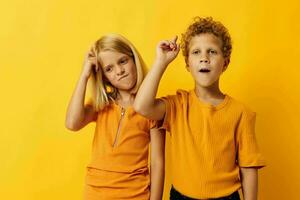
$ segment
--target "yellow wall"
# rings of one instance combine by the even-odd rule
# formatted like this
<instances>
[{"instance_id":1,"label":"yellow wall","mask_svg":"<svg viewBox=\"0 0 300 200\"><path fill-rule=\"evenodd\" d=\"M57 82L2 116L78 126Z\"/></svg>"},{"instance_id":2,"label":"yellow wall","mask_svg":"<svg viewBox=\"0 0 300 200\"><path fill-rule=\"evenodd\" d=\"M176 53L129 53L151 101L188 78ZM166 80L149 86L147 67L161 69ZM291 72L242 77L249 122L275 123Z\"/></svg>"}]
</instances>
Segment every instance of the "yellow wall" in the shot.
<instances>
[{"instance_id":1,"label":"yellow wall","mask_svg":"<svg viewBox=\"0 0 300 200\"><path fill-rule=\"evenodd\" d=\"M142 54L147 64L151 65L154 56L156 43L161 39L169 38L184 31L194 15L211 16L221 21L228 27L233 38L234 46L231 65L221 80L222 90L243 101L258 113L257 124L257 136L261 149L267 160L268 166L260 172L260 199L266 200L299 199L300 177L300 158L298 151L300 144L300 116L299 62L300 50L300 16L299 12L300 4L298 0L275 1L271 0L253 0L205 1L197 0L175 1L171 0L159 1L126 1L118 0L67 1L49 0L45 1L33 0L29 1L13 0L2 2L0 10L0 52L1 56L0 63L1 119L0 136L1 140L0 151L0 189L1 199L44 200L51 199L81 199L86 164L89 158L94 125L90 125L77 133L72 133L64 128L64 120L66 107L81 69L84 54L92 42L105 33L116 32L123 34L135 44ZM191 78L184 68L183 58L181 54L170 66L160 85L159 95L171 94L178 88L192 88L193 84ZM169 185L169 171L167 171L167 188Z\"/></svg>"}]
</instances>

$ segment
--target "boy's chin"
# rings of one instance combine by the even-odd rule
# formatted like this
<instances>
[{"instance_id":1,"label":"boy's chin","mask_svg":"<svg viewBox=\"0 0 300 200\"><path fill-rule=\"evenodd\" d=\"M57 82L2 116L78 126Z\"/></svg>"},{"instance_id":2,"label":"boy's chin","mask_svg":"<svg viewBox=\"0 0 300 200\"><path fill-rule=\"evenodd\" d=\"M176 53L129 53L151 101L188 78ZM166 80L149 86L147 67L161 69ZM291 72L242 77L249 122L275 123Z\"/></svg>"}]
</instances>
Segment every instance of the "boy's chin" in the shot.
<instances>
[{"instance_id":1,"label":"boy's chin","mask_svg":"<svg viewBox=\"0 0 300 200\"><path fill-rule=\"evenodd\" d=\"M213 86L214 84L214 82L196 82L196 84L198 87L205 88L209 88Z\"/></svg>"}]
</instances>

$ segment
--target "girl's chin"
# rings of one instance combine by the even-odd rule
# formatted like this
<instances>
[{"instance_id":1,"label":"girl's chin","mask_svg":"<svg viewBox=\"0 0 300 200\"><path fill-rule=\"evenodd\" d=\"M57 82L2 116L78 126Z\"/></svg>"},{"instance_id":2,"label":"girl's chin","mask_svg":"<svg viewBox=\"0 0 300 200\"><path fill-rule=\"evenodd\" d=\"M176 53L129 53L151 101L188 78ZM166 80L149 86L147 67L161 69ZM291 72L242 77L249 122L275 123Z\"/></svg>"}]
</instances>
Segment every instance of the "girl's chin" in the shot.
<instances>
[{"instance_id":1,"label":"girl's chin","mask_svg":"<svg viewBox=\"0 0 300 200\"><path fill-rule=\"evenodd\" d=\"M119 86L121 87L117 87L118 90L130 92L134 87L135 86L129 87L125 87Z\"/></svg>"}]
</instances>

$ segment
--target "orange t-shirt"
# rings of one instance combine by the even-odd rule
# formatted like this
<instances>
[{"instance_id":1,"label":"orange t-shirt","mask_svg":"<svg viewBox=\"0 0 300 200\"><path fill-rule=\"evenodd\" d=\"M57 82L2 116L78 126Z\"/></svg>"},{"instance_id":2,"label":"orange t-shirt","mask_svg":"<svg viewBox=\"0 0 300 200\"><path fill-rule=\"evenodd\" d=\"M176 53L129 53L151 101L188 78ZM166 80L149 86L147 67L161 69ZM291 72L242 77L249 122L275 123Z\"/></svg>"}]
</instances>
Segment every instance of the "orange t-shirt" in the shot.
<instances>
[{"instance_id":1,"label":"orange t-shirt","mask_svg":"<svg viewBox=\"0 0 300 200\"><path fill-rule=\"evenodd\" d=\"M93 199L95 195L99 199L148 199L150 194L149 188L150 180L148 169L148 150L150 139L150 129L156 125L155 122L147 119L135 112L131 106L125 110L114 103L112 103L99 112L96 122L96 126L93 143L91 161L87 168L87 173L86 182L88 186L93 186L93 191L89 188L86 199Z\"/></svg>"},{"instance_id":2,"label":"orange t-shirt","mask_svg":"<svg viewBox=\"0 0 300 200\"><path fill-rule=\"evenodd\" d=\"M260 167L264 166L264 161L259 151L255 137L255 113L251 111L241 103L226 95L222 103L216 106L210 105L200 101L193 90L189 92L181 90L178 90L176 95L173 95L162 98L166 105L166 112L163 124L163 127L170 132L171 152L172 183L178 191L187 196L198 199L213 198L221 197L229 195L239 189L241 185L239 174L239 167Z\"/></svg>"}]
</instances>

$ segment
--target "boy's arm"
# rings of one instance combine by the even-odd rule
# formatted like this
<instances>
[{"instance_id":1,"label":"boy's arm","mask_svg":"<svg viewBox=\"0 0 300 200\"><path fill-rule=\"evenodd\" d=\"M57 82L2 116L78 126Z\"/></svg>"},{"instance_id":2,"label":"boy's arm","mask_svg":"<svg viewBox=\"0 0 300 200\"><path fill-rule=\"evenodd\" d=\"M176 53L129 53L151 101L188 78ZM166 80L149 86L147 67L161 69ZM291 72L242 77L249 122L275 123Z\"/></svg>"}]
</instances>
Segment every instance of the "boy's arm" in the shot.
<instances>
[{"instance_id":1,"label":"boy's arm","mask_svg":"<svg viewBox=\"0 0 300 200\"><path fill-rule=\"evenodd\" d=\"M257 168L253 167L241 167L240 170L242 186L244 200L257 200L258 186L258 172Z\"/></svg>"},{"instance_id":2,"label":"boy's arm","mask_svg":"<svg viewBox=\"0 0 300 200\"><path fill-rule=\"evenodd\" d=\"M177 36L172 39L173 40L167 41L162 41L158 44L157 49L157 56L153 65L153 66L145 78L143 82L140 87L135 99L134 105L134 109L139 113L151 119L156 120L161 120L164 116L166 108L162 100L156 99L156 95L161 78L166 68L171 61L175 59L178 54L180 49L179 45L176 44Z\"/></svg>"},{"instance_id":3,"label":"boy's arm","mask_svg":"<svg viewBox=\"0 0 300 200\"><path fill-rule=\"evenodd\" d=\"M150 196L150 200L161 200L162 198L163 191L164 185L164 151L165 137L164 130L152 129L150 131L151 143L150 141L151 146L150 150L151 152L150 171L151 181Z\"/></svg>"}]
</instances>

